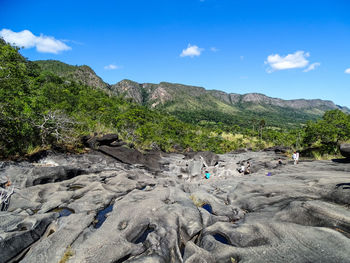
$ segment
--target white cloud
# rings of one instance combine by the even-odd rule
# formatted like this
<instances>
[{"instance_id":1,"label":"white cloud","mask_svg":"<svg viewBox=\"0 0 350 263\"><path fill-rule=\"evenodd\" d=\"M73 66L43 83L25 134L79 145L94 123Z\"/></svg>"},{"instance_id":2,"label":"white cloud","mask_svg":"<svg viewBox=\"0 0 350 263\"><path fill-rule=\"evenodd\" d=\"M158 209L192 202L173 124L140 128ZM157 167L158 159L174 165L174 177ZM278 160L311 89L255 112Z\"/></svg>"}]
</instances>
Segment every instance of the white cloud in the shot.
<instances>
[{"instance_id":1,"label":"white cloud","mask_svg":"<svg viewBox=\"0 0 350 263\"><path fill-rule=\"evenodd\" d=\"M113 70L120 69L120 66L114 65L115 64L110 64L106 66L104 66L104 69L109 70Z\"/></svg>"},{"instance_id":2,"label":"white cloud","mask_svg":"<svg viewBox=\"0 0 350 263\"><path fill-rule=\"evenodd\" d=\"M187 48L181 51L183 52L179 55L182 57L191 56L189 57L200 56L201 54L201 53L204 49L197 47L199 46L189 44Z\"/></svg>"},{"instance_id":3,"label":"white cloud","mask_svg":"<svg viewBox=\"0 0 350 263\"><path fill-rule=\"evenodd\" d=\"M56 54L63 51L72 49L61 41L54 38L50 36L46 36L42 34L40 36L36 36L28 30L24 30L20 32L14 32L8 29L2 29L0 32L0 37L2 37L5 41L18 47L31 48L36 47L37 52L48 53L52 53Z\"/></svg>"},{"instance_id":4,"label":"white cloud","mask_svg":"<svg viewBox=\"0 0 350 263\"><path fill-rule=\"evenodd\" d=\"M345 71L346 74L350 74L350 68L347 68Z\"/></svg>"},{"instance_id":5,"label":"white cloud","mask_svg":"<svg viewBox=\"0 0 350 263\"><path fill-rule=\"evenodd\" d=\"M220 50L215 47L212 47L209 49L213 52L218 52Z\"/></svg>"},{"instance_id":6,"label":"white cloud","mask_svg":"<svg viewBox=\"0 0 350 263\"><path fill-rule=\"evenodd\" d=\"M315 69L317 67L321 65L320 63L316 62L317 63L313 63L308 66L308 68L304 69L303 72L308 72Z\"/></svg>"},{"instance_id":7,"label":"white cloud","mask_svg":"<svg viewBox=\"0 0 350 263\"><path fill-rule=\"evenodd\" d=\"M264 62L270 66L267 70L268 73L271 73L275 71L282 70L297 68L303 68L307 66L309 62L306 58L310 56L310 54L303 51L297 51L293 54L289 54L284 57L282 57L278 54L273 55L275 54L270 55L267 57L267 61Z\"/></svg>"}]
</instances>

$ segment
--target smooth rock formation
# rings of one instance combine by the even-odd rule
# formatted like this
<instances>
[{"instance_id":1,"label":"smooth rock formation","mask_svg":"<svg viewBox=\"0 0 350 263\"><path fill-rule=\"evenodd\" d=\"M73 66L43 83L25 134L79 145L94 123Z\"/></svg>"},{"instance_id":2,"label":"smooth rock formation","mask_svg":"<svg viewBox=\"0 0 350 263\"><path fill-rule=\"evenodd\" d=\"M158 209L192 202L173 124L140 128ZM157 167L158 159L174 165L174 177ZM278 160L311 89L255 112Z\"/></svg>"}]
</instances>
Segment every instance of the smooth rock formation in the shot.
<instances>
[{"instance_id":1,"label":"smooth rock formation","mask_svg":"<svg viewBox=\"0 0 350 263\"><path fill-rule=\"evenodd\" d=\"M86 136L83 138L83 142L85 145L93 150L99 151L114 158L120 162L128 164L137 164L142 165L147 168L151 170L156 171L161 169L160 162L159 164L160 154L156 151L146 153L148 154L143 154L137 150L126 146L126 143L120 140L116 134L108 134L100 137L98 136Z\"/></svg>"},{"instance_id":2,"label":"smooth rock formation","mask_svg":"<svg viewBox=\"0 0 350 263\"><path fill-rule=\"evenodd\" d=\"M210 153L168 154L158 152L152 162L157 169L151 169L143 163L148 157L140 153L134 156L128 151L119 151L117 159L97 151L79 155L49 154L35 162L3 162L0 167L0 176L9 178L15 187L8 210L0 213L0 262L57 263L64 257L70 258L67 262L87 263L156 262L240 262L289 262L350 262L350 164L345 162L319 161L302 161L296 166L284 155L277 154L274 150L262 152L246 152L220 155ZM237 172L237 168L248 161L252 162L252 175L243 175ZM206 169L212 174L209 180L202 179ZM282 164L277 163L281 157Z\"/></svg>"},{"instance_id":3,"label":"smooth rock formation","mask_svg":"<svg viewBox=\"0 0 350 263\"><path fill-rule=\"evenodd\" d=\"M347 158L350 158L350 144L341 144L339 148L342 155Z\"/></svg>"}]
</instances>

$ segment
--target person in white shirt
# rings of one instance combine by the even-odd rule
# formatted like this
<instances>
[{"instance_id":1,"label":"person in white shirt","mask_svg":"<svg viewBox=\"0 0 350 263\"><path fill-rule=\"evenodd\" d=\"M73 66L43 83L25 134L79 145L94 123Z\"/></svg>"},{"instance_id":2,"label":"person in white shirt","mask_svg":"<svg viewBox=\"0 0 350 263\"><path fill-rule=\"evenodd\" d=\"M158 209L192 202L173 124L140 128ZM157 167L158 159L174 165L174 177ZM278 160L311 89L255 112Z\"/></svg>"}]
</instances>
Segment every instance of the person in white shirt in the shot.
<instances>
[{"instance_id":1,"label":"person in white shirt","mask_svg":"<svg viewBox=\"0 0 350 263\"><path fill-rule=\"evenodd\" d=\"M297 154L295 151L292 156L293 162L294 160L294 165L298 164L297 163Z\"/></svg>"}]
</instances>

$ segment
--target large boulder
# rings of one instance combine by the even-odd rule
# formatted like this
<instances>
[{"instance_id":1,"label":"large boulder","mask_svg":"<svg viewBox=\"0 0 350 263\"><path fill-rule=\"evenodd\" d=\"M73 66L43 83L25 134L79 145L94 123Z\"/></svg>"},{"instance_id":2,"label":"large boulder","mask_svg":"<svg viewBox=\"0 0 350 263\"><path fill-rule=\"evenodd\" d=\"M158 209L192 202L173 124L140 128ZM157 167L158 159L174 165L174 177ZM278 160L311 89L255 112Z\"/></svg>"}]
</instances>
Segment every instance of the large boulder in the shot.
<instances>
[{"instance_id":1,"label":"large boulder","mask_svg":"<svg viewBox=\"0 0 350 263\"><path fill-rule=\"evenodd\" d=\"M219 157L217 154L207 151L203 152L191 152L186 154L186 159L190 159L199 160L203 161L204 165L207 166L215 166L217 163L218 165Z\"/></svg>"},{"instance_id":2,"label":"large boulder","mask_svg":"<svg viewBox=\"0 0 350 263\"><path fill-rule=\"evenodd\" d=\"M124 163L129 164L140 164L152 170L159 170L160 168L159 160L160 158L160 154L158 153L154 153L154 152L147 154L143 154L137 150L126 147L112 147L103 145L99 147L99 151L112 157Z\"/></svg>"},{"instance_id":3,"label":"large boulder","mask_svg":"<svg viewBox=\"0 0 350 263\"><path fill-rule=\"evenodd\" d=\"M341 144L339 148L340 148L340 152L344 157L349 158L350 158L350 145L349 143L347 144Z\"/></svg>"},{"instance_id":4,"label":"large boulder","mask_svg":"<svg viewBox=\"0 0 350 263\"><path fill-rule=\"evenodd\" d=\"M108 146L112 144L121 143L117 134L110 134L102 135L102 137L97 137L97 134L93 135L95 136L83 136L82 141L84 145L92 149L97 150L99 146L104 145L108 145ZM116 145L119 146L119 145L120 144Z\"/></svg>"},{"instance_id":5,"label":"large boulder","mask_svg":"<svg viewBox=\"0 0 350 263\"><path fill-rule=\"evenodd\" d=\"M107 135L103 135L103 136L96 139L99 144L102 145L109 145L114 142L117 141L118 141L118 135L116 134L105 134Z\"/></svg>"},{"instance_id":6,"label":"large boulder","mask_svg":"<svg viewBox=\"0 0 350 263\"><path fill-rule=\"evenodd\" d=\"M125 147L118 147L100 146L99 149L101 152L111 156L120 161L127 164L139 164L143 163L144 159L142 153L136 150Z\"/></svg>"},{"instance_id":7,"label":"large boulder","mask_svg":"<svg viewBox=\"0 0 350 263\"><path fill-rule=\"evenodd\" d=\"M34 167L31 172L26 177L24 181L24 186L22 183L22 186L28 187L37 185L42 184L46 184L50 183L59 182L73 178L80 175L84 173L82 169L74 167L64 166L58 166L54 167Z\"/></svg>"}]
</instances>

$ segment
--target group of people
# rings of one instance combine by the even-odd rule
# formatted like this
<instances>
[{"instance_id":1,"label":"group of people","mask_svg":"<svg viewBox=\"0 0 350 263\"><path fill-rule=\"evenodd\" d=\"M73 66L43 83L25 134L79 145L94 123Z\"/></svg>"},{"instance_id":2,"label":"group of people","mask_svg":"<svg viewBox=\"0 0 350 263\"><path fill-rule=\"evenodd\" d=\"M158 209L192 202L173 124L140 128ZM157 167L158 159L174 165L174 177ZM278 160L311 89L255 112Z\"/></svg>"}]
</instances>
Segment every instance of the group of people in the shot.
<instances>
[{"instance_id":1,"label":"group of people","mask_svg":"<svg viewBox=\"0 0 350 263\"><path fill-rule=\"evenodd\" d=\"M236 170L240 173L243 174L250 174L251 172L251 163L248 161L247 160L246 167L243 162L240 167ZM298 164L299 160L299 152L295 151L294 152L292 155L292 158L294 162L294 165ZM206 170L204 174L204 178L207 179L211 178L210 177L210 173ZM279 158L278 161L278 165L282 165L283 163L281 158Z\"/></svg>"}]
</instances>

